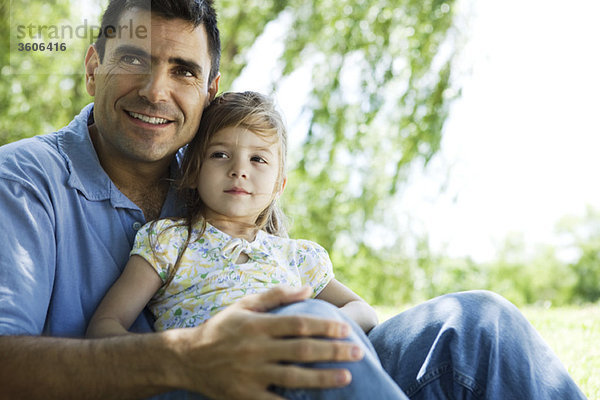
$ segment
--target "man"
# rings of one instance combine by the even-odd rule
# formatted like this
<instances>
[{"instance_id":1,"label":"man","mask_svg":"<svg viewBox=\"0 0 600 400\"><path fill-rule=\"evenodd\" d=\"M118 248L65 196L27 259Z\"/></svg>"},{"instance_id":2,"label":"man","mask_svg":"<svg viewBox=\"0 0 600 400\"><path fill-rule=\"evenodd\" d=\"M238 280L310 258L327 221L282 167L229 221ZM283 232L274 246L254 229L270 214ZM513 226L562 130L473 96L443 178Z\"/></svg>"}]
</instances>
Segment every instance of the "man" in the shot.
<instances>
[{"instance_id":1,"label":"man","mask_svg":"<svg viewBox=\"0 0 600 400\"><path fill-rule=\"evenodd\" d=\"M0 259L0 398L88 399L141 398L180 388L216 399L280 399L280 395L293 398L408 398L401 393L380 394L379 380L390 380L385 372L363 375L365 364L380 363L368 350L370 343L332 308L307 305L308 290L276 289L264 294L248 297L196 328L96 340L81 340L92 312L124 266L137 229L148 220L177 214L178 202L170 182L178 167L178 150L194 136L203 110L218 91L219 38L214 10L206 0L159 0L150 2L139 0L111 0L103 18L102 35L85 56L86 88L96 100L61 131L0 147L0 240L3 244ZM391 378L411 398L567 398L584 398L560 363L513 306L491 293L474 292L452 295L430 301L373 329L369 336ZM128 24L147 27L147 36L126 34L108 28ZM143 314L132 328L138 332L151 332L149 321ZM178 392L177 399L192 394Z\"/></svg>"}]
</instances>

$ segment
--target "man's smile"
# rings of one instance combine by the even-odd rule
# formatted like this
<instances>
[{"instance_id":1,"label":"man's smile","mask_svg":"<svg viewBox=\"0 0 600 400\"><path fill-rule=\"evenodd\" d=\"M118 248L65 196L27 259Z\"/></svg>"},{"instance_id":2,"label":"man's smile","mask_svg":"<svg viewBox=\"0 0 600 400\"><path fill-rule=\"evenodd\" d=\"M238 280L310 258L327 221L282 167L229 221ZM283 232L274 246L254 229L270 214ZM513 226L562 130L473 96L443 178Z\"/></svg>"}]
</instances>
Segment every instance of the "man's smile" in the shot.
<instances>
[{"instance_id":1,"label":"man's smile","mask_svg":"<svg viewBox=\"0 0 600 400\"><path fill-rule=\"evenodd\" d=\"M165 124L173 121L160 117L154 116L150 116L130 111L126 111L129 116L131 117L153 125L158 125Z\"/></svg>"}]
</instances>

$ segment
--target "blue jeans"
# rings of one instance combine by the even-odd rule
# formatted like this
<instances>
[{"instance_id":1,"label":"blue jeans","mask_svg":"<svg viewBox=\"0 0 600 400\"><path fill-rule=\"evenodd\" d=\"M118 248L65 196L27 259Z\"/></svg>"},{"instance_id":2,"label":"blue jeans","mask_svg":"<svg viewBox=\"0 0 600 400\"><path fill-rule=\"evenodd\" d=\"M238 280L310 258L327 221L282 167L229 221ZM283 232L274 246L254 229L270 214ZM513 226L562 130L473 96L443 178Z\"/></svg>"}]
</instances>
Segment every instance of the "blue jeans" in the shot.
<instances>
[{"instance_id":1,"label":"blue jeans","mask_svg":"<svg viewBox=\"0 0 600 400\"><path fill-rule=\"evenodd\" d=\"M346 340L356 343L362 348L365 355L361 361L344 363L335 362L307 363L301 365L314 368L346 368L352 373L352 381L350 385L341 388L331 389L291 389L273 388L276 393L289 400L336 399L363 399L392 400L396 399L409 400L383 368L376 352L368 337L364 333L361 328L350 319L340 312L338 308L326 302L319 300L307 300L302 302L286 305L270 312L282 315L308 315L347 322L352 328L352 333Z\"/></svg>"},{"instance_id":2,"label":"blue jeans","mask_svg":"<svg viewBox=\"0 0 600 400\"><path fill-rule=\"evenodd\" d=\"M274 388L279 395L291 400L376 399L429 400L438 399L545 400L579 400L585 397L556 356L516 307L500 296L487 291L472 291L446 295L431 300L406 311L375 327L367 337L357 325L350 321L354 333L347 339L361 345L366 355L363 360L353 363L318 363L309 365L318 368L348 368L352 374L352 383L344 388L321 390L297 390ZM272 313L284 315L296 315L300 314L349 321L335 306L318 300L308 300L274 309Z\"/></svg>"},{"instance_id":3,"label":"blue jeans","mask_svg":"<svg viewBox=\"0 0 600 400\"><path fill-rule=\"evenodd\" d=\"M499 295L485 291L472 291L446 295L429 301L404 312L376 327L369 333L369 337L380 357L383 367L410 399L440 399L567 400L586 399L557 357L517 308Z\"/></svg>"}]
</instances>

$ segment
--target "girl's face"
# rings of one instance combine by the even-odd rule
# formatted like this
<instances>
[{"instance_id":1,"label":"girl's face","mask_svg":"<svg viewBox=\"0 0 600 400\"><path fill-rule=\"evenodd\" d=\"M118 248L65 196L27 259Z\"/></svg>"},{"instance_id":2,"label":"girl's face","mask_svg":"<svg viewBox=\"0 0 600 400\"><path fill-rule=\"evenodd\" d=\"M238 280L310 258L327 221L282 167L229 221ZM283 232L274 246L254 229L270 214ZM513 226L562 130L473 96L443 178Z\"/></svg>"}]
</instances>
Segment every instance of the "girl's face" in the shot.
<instances>
[{"instance_id":1,"label":"girl's face","mask_svg":"<svg viewBox=\"0 0 600 400\"><path fill-rule=\"evenodd\" d=\"M276 196L282 192L285 185L285 178L279 182L280 164L280 143L272 138L265 138L242 127L226 127L213 135L209 142L200 171L198 185L198 190L200 197L207 208L205 217L209 220L226 218L231 221L235 221L253 225L262 211L266 209Z\"/></svg>"}]
</instances>

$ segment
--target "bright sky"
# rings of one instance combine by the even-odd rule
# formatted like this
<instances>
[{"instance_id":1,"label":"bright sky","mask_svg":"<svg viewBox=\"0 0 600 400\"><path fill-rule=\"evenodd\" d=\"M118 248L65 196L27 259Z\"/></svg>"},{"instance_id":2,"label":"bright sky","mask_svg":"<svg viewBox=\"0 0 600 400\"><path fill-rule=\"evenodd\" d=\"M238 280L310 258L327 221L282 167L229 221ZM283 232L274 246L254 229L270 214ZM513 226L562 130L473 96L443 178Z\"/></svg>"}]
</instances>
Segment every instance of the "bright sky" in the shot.
<instances>
[{"instance_id":1,"label":"bright sky","mask_svg":"<svg viewBox=\"0 0 600 400\"><path fill-rule=\"evenodd\" d=\"M433 246L453 256L471 255L477 261L492 259L499 245L510 232L521 232L528 244L556 243L554 228L557 221L566 214L582 214L587 203L600 208L600 186L597 181L600 170L600 124L597 116L600 105L600 55L598 51L600 36L600 0L462 0L461 12L471 13L470 32L459 68L463 73L461 98L454 103L445 131L441 152L424 173L416 172L398 205L401 222L407 229L428 232ZM292 128L304 125L295 119L303 97L297 84L304 79L293 79L277 92L277 96ZM258 56L259 62L250 64L233 89L264 89L272 67L264 63L269 57ZM283 34L282 26L272 25L266 47L272 55L280 46L275 38Z\"/></svg>"},{"instance_id":2,"label":"bright sky","mask_svg":"<svg viewBox=\"0 0 600 400\"><path fill-rule=\"evenodd\" d=\"M491 259L498 245L509 232L522 232L528 244L556 242L554 228L557 221L566 214L583 214L586 204L600 208L600 186L597 181L600 170L600 126L598 115L600 104L600 55L598 51L600 2L596 0L487 0L474 2L474 16L462 67L472 71L464 81L462 97L454 104L446 127L441 154L436 162L441 166L451 165L448 188L440 197L436 190L443 175L433 167L425 176L414 176L411 188L407 191L404 206L422 221L434 244L447 244L448 253L455 255L470 255L479 260Z\"/></svg>"}]
</instances>

